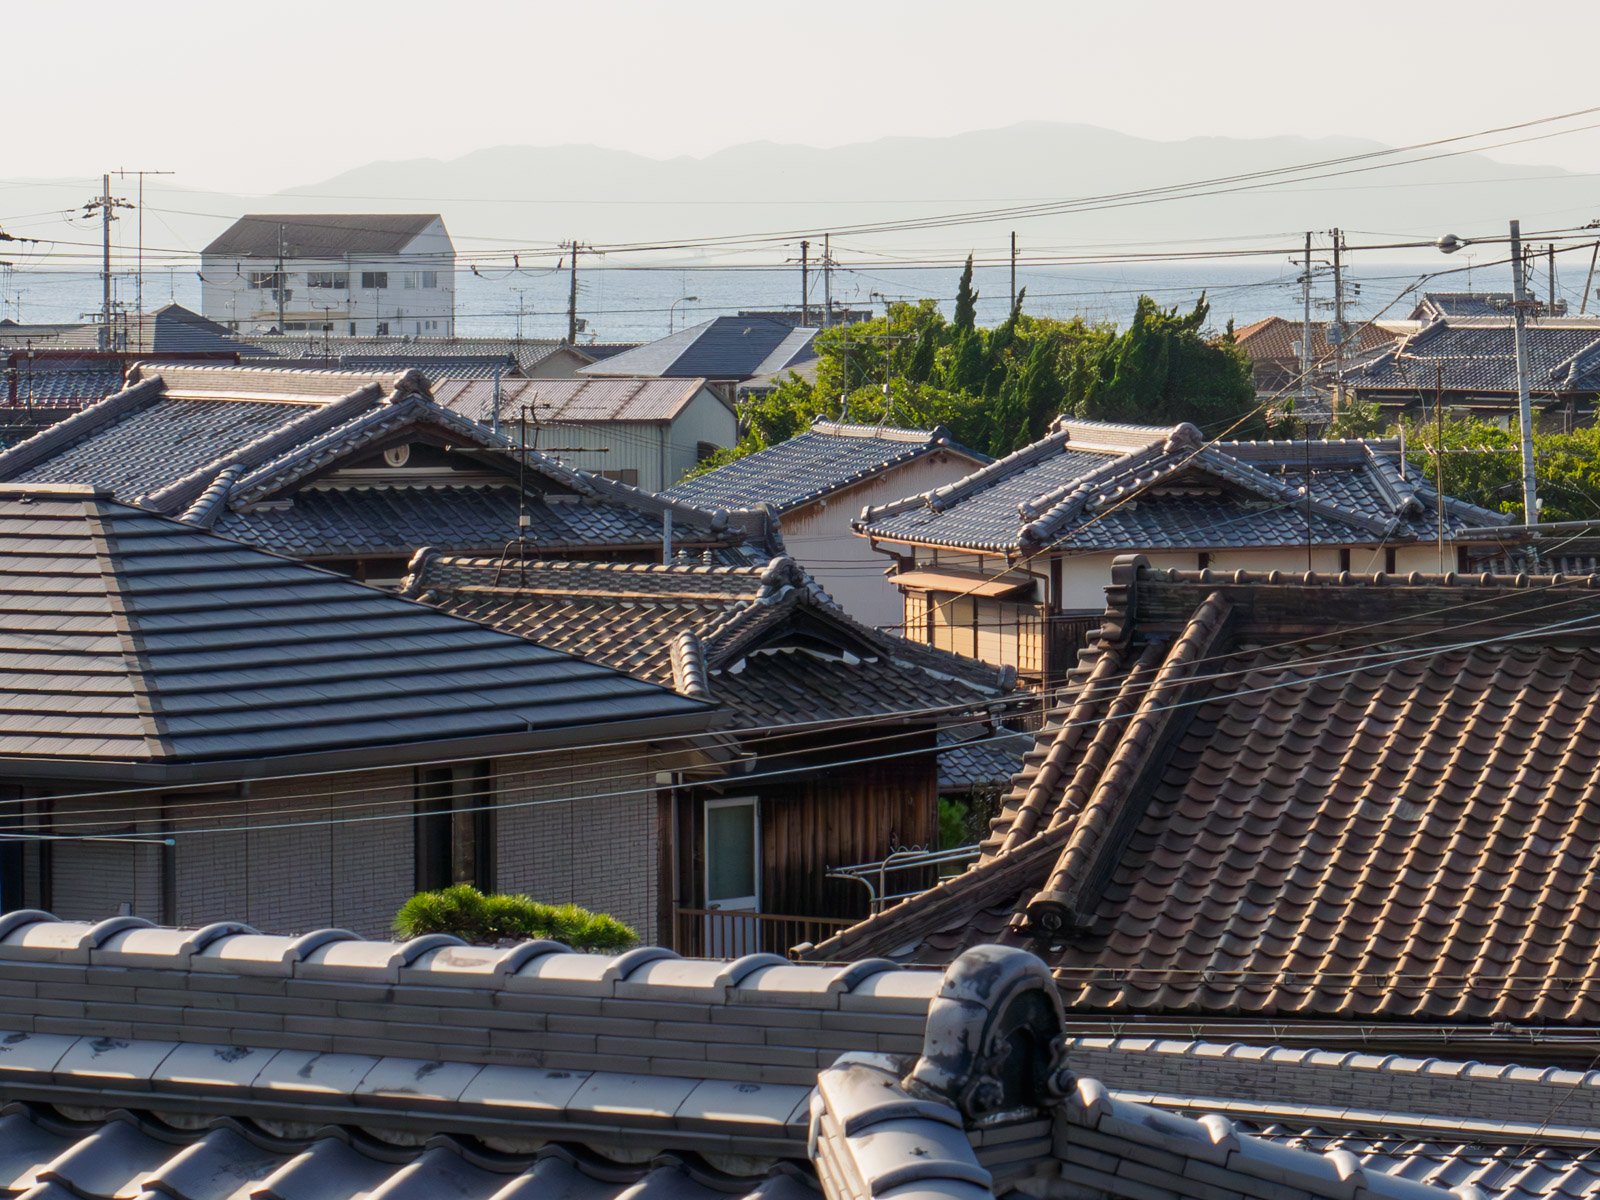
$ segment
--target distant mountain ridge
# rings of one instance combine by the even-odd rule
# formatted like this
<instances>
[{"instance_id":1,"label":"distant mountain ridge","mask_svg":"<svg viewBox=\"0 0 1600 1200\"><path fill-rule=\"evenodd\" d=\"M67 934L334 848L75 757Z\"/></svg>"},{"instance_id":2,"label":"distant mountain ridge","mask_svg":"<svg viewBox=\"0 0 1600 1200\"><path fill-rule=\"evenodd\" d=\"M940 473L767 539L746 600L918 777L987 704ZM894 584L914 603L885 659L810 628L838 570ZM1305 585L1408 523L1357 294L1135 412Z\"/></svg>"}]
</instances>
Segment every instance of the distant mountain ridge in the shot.
<instances>
[{"instance_id":1,"label":"distant mountain ridge","mask_svg":"<svg viewBox=\"0 0 1600 1200\"><path fill-rule=\"evenodd\" d=\"M499 146L452 158L373 163L281 194L300 203L320 198L414 206L425 201L438 207L459 239L557 240L574 236L593 242L663 241L720 235L829 230L893 218L934 216L969 208L1063 200L1199 181L1380 150L1381 142L1354 138L1196 138L1162 142L1088 125L1029 122L938 138L890 137L831 149L753 141L698 158L659 159L590 145ZM1023 242L1083 243L1243 236L1339 226L1427 234L1497 225L1523 208L1542 212L1569 207L1575 217L1600 200L1594 180L1552 167L1511 165L1471 153L1390 169L1360 171L1314 182L1015 222ZM998 245L1013 221L891 238L896 246Z\"/></svg>"}]
</instances>

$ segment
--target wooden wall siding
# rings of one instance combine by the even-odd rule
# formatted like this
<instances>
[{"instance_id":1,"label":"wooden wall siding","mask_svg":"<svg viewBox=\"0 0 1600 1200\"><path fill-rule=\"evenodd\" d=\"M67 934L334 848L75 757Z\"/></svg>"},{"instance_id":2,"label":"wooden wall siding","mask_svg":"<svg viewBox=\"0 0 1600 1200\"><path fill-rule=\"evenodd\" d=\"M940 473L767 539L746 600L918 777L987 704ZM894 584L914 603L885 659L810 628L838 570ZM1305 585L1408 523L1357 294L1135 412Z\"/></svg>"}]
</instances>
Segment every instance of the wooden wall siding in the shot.
<instances>
[{"instance_id":1,"label":"wooden wall siding","mask_svg":"<svg viewBox=\"0 0 1600 1200\"><path fill-rule=\"evenodd\" d=\"M758 794L762 863L760 911L775 914L859 919L867 915L866 890L857 884L825 878L828 869L883 858L893 846L933 844L937 842L937 771L932 730L919 730L880 744L891 751L917 745L929 752L839 768L818 767L805 778L792 782L759 784L744 792L731 785L721 795ZM704 794L679 800L678 904L696 909L704 906Z\"/></svg>"},{"instance_id":2,"label":"wooden wall siding","mask_svg":"<svg viewBox=\"0 0 1600 1200\"><path fill-rule=\"evenodd\" d=\"M1039 605L958 596L943 592L924 593L906 589L904 637L997 665L1012 665L1024 676L1037 676L1044 670L1044 624Z\"/></svg>"},{"instance_id":3,"label":"wooden wall siding","mask_svg":"<svg viewBox=\"0 0 1600 1200\"><path fill-rule=\"evenodd\" d=\"M763 911L785 914L858 918L868 915L866 892L859 884L826 878L827 869L883 858L895 845L926 845L937 840L937 774L932 754L836 770L800 784L763 791L761 807L761 834L763 863Z\"/></svg>"}]
</instances>

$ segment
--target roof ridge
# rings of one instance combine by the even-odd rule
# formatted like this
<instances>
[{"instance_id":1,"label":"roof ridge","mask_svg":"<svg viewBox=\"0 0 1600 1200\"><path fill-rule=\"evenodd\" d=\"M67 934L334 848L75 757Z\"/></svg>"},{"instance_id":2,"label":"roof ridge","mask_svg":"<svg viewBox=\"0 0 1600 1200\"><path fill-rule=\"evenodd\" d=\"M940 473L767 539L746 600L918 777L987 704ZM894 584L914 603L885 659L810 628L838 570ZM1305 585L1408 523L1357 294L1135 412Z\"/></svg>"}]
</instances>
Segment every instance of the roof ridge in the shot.
<instances>
[{"instance_id":1,"label":"roof ridge","mask_svg":"<svg viewBox=\"0 0 1600 1200\"><path fill-rule=\"evenodd\" d=\"M863 438L912 443L937 441L943 426L928 430L902 427L865 425L828 420L819 414L812 423L810 431L833 436Z\"/></svg>"},{"instance_id":2,"label":"roof ridge","mask_svg":"<svg viewBox=\"0 0 1600 1200\"><path fill-rule=\"evenodd\" d=\"M370 407L383 397L382 386L376 383L370 383L329 403L312 406L309 411L192 471L187 475L140 499L156 510L167 513L180 506L187 508L215 481L220 463L234 463L250 468L344 421L352 413L358 413Z\"/></svg>"},{"instance_id":3,"label":"roof ridge","mask_svg":"<svg viewBox=\"0 0 1600 1200\"><path fill-rule=\"evenodd\" d=\"M1220 592L1213 592L1204 600L1175 641L1128 724L1119 730L1116 748L1077 820L1045 887L1026 906L1027 920L1052 934L1070 926L1083 926L1098 878L1119 851L1131 829L1132 798L1152 753L1174 721L1178 698L1188 689L1192 666L1210 653L1222 636L1233 606Z\"/></svg>"},{"instance_id":4,"label":"roof ridge","mask_svg":"<svg viewBox=\"0 0 1600 1200\"><path fill-rule=\"evenodd\" d=\"M121 566L122 552L111 521L116 502L97 496L84 502L85 521L96 549L102 584L112 618L145 735L147 758L168 760L175 752L139 622L129 595L125 592Z\"/></svg>"},{"instance_id":5,"label":"roof ridge","mask_svg":"<svg viewBox=\"0 0 1600 1200\"><path fill-rule=\"evenodd\" d=\"M178 519L184 523L207 529L213 528L233 484L245 470L243 463L233 463L223 468L201 495Z\"/></svg>"},{"instance_id":6,"label":"roof ridge","mask_svg":"<svg viewBox=\"0 0 1600 1200\"><path fill-rule=\"evenodd\" d=\"M863 525L921 507L942 511L1018 471L1054 454L1070 442L1070 431L1058 430L1001 458L984 465L958 480L935 489L883 505L864 507L857 521Z\"/></svg>"}]
</instances>

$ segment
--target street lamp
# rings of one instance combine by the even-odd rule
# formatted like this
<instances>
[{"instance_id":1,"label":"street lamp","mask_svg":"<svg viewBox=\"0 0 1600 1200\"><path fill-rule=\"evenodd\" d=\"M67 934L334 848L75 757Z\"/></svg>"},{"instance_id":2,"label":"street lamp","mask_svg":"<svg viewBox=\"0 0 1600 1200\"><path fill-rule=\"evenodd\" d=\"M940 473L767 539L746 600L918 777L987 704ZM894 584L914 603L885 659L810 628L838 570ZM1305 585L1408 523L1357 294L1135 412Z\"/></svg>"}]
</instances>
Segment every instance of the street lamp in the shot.
<instances>
[{"instance_id":1,"label":"street lamp","mask_svg":"<svg viewBox=\"0 0 1600 1200\"><path fill-rule=\"evenodd\" d=\"M696 296L684 296L673 302L669 307L669 336L674 330L675 314L675 310L678 304L685 302L697 302L699 298Z\"/></svg>"}]
</instances>

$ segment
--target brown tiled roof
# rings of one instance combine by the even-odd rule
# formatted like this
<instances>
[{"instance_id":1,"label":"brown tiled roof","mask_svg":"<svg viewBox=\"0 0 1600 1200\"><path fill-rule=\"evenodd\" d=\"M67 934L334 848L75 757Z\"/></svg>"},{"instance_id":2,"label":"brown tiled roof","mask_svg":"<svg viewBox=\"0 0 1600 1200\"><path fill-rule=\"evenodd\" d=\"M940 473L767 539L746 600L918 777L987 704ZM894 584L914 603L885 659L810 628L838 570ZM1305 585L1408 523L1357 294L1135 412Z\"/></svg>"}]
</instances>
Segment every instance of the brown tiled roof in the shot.
<instances>
[{"instance_id":1,"label":"brown tiled roof","mask_svg":"<svg viewBox=\"0 0 1600 1200\"><path fill-rule=\"evenodd\" d=\"M684 690L685 655L714 698L727 704L736 725L757 726L828 721L928 709L932 720L954 719L958 709L987 704L1011 688L1007 671L867 628L844 613L792 559L778 558L758 568L580 562L532 562L501 567L497 559L429 558L407 583L407 591L443 609L628 672L637 678Z\"/></svg>"},{"instance_id":2,"label":"brown tiled roof","mask_svg":"<svg viewBox=\"0 0 1600 1200\"><path fill-rule=\"evenodd\" d=\"M1069 1008L1144 1013L1580 1023L1600 1021L1600 882L1592 866L1600 841L1600 578L1313 577L1153 571L1125 561L1118 567L1105 626L1026 760L975 869L845 932L811 952L822 959L890 953L926 961L948 961L962 946L995 938L1030 945L1050 962Z\"/></svg>"},{"instance_id":3,"label":"brown tiled roof","mask_svg":"<svg viewBox=\"0 0 1600 1200\"><path fill-rule=\"evenodd\" d=\"M1253 361L1266 360L1292 362L1299 358L1293 346L1303 338L1303 324L1272 316L1236 329L1233 338ZM1383 347L1395 341L1394 335L1374 323L1346 322L1347 335L1345 345L1347 355ZM1334 350L1327 340L1328 322L1312 322L1312 358L1319 361L1333 356Z\"/></svg>"}]
</instances>

